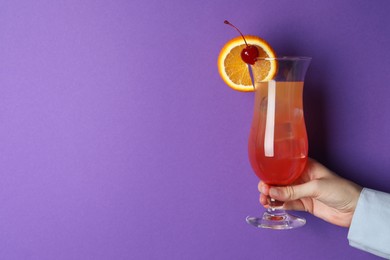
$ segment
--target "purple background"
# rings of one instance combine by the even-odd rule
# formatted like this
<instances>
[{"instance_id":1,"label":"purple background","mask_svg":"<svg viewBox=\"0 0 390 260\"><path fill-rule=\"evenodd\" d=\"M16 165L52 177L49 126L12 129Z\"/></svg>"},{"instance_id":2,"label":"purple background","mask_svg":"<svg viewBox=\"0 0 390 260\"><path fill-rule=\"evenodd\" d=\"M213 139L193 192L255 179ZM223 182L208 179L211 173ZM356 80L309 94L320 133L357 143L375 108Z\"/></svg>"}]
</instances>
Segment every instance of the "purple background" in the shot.
<instances>
[{"instance_id":1,"label":"purple background","mask_svg":"<svg viewBox=\"0 0 390 260\"><path fill-rule=\"evenodd\" d=\"M239 35L222 22L227 18L246 34L255 34L267 39L280 55L305 55L313 57L305 87L305 109L310 145L310 154L336 172L365 186L390 192L390 118L388 114L390 107L390 1L286 0L277 1L255 0L196 0L65 1L41 0L29 1L7 0L0 3L0 259L303 259L377 259L348 245L346 228L337 227L304 213L309 223L302 229L284 232L254 229L244 222L245 216L263 211L258 202L257 179L250 167L247 157L247 141L252 114L253 94L236 92L227 87L218 75L216 61L220 48L230 39Z\"/></svg>"}]
</instances>

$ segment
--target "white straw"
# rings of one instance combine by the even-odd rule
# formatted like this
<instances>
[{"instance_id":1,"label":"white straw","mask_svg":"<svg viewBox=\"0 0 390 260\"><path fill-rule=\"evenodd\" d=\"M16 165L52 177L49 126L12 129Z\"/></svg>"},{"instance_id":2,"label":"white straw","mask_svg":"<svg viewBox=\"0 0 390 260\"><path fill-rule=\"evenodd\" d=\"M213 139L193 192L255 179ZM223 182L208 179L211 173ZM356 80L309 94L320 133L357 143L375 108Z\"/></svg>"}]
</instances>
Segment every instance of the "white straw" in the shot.
<instances>
[{"instance_id":1,"label":"white straw","mask_svg":"<svg viewBox=\"0 0 390 260\"><path fill-rule=\"evenodd\" d=\"M267 109L266 120L265 133L264 148L265 156L268 157L273 157L274 155L274 141L275 119L275 112L276 84L275 80L270 80L268 83L268 98Z\"/></svg>"}]
</instances>

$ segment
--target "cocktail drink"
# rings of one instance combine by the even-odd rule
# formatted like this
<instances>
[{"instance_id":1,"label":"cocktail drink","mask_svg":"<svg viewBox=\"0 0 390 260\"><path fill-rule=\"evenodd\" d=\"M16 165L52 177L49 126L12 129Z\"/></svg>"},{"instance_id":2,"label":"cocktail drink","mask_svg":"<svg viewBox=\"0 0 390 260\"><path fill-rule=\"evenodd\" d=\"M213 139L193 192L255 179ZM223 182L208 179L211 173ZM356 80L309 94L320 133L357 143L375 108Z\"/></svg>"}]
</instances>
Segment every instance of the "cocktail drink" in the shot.
<instances>
[{"instance_id":1,"label":"cocktail drink","mask_svg":"<svg viewBox=\"0 0 390 260\"><path fill-rule=\"evenodd\" d=\"M301 98L303 87L303 82L271 82L258 83L256 87L256 102L254 113L249 139L249 158L256 175L263 181L270 185L285 185L290 184L299 177L305 166L307 159L308 146ZM275 110L267 118L268 104L269 88L274 88L274 97ZM274 121L272 126L269 118L273 116Z\"/></svg>"},{"instance_id":2,"label":"cocktail drink","mask_svg":"<svg viewBox=\"0 0 390 260\"><path fill-rule=\"evenodd\" d=\"M307 57L284 57L280 58L258 58L252 68L255 90L254 114L250 131L248 149L250 162L255 173L262 181L270 185L281 186L292 184L301 174L306 166L308 152L308 144L303 111L303 92L304 78L311 59ZM264 213L263 218L247 217L247 222L258 227L277 229L289 229L305 225L305 220L291 215L281 209L281 203L270 198L270 208ZM276 67L274 76L265 80L259 76L268 62Z\"/></svg>"},{"instance_id":3,"label":"cocktail drink","mask_svg":"<svg viewBox=\"0 0 390 260\"><path fill-rule=\"evenodd\" d=\"M231 40L224 45L218 57L218 69L221 77L230 88L240 91L255 91L254 113L250 132L248 149L250 162L255 173L263 182L275 186L282 186L291 184L299 178L306 166L308 153L308 143L305 125L303 107L303 88L305 75L311 61L310 57L283 57L277 58L273 49L264 39L255 36L243 35L237 27L225 19L224 23L236 29L241 36ZM247 217L247 222L258 227L277 229L290 229L305 225L305 219L288 214L282 208L283 203L269 197L269 208L261 218L253 217Z\"/></svg>"}]
</instances>

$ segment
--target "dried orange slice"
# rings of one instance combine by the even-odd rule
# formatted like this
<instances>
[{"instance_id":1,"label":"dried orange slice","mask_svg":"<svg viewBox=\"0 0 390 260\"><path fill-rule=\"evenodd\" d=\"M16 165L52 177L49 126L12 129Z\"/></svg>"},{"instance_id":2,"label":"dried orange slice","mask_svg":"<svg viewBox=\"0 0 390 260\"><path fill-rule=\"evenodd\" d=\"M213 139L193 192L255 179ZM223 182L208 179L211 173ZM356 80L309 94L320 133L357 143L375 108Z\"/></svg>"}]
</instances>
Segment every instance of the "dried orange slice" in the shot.
<instances>
[{"instance_id":1,"label":"dried orange slice","mask_svg":"<svg viewBox=\"0 0 390 260\"><path fill-rule=\"evenodd\" d=\"M234 38L225 44L220 52L218 59L218 66L219 74L228 86L235 90L247 92L254 90L249 71L248 65L241 58L241 52L246 46L243 39L240 35L239 37ZM256 80L264 81L272 79L276 72L277 68L276 60L267 60L260 63L257 63L251 67L256 70ZM259 52L259 57L268 58L273 58L276 56L274 51L270 45L264 40L256 36L246 35L245 38L248 44L251 45L256 46Z\"/></svg>"}]
</instances>

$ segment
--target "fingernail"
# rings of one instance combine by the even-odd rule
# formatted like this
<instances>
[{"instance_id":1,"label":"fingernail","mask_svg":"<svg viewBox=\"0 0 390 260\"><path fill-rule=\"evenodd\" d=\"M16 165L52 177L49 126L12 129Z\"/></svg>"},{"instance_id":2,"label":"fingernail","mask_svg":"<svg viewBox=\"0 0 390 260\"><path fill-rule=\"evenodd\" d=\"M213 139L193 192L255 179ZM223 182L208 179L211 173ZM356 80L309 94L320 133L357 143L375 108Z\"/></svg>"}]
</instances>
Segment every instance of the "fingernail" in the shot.
<instances>
[{"instance_id":1,"label":"fingernail","mask_svg":"<svg viewBox=\"0 0 390 260\"><path fill-rule=\"evenodd\" d=\"M259 189L261 193L264 193L264 185L259 185Z\"/></svg>"},{"instance_id":2,"label":"fingernail","mask_svg":"<svg viewBox=\"0 0 390 260\"><path fill-rule=\"evenodd\" d=\"M270 188L270 189L269 193L271 197L277 197L279 195L279 191L275 188Z\"/></svg>"}]
</instances>

